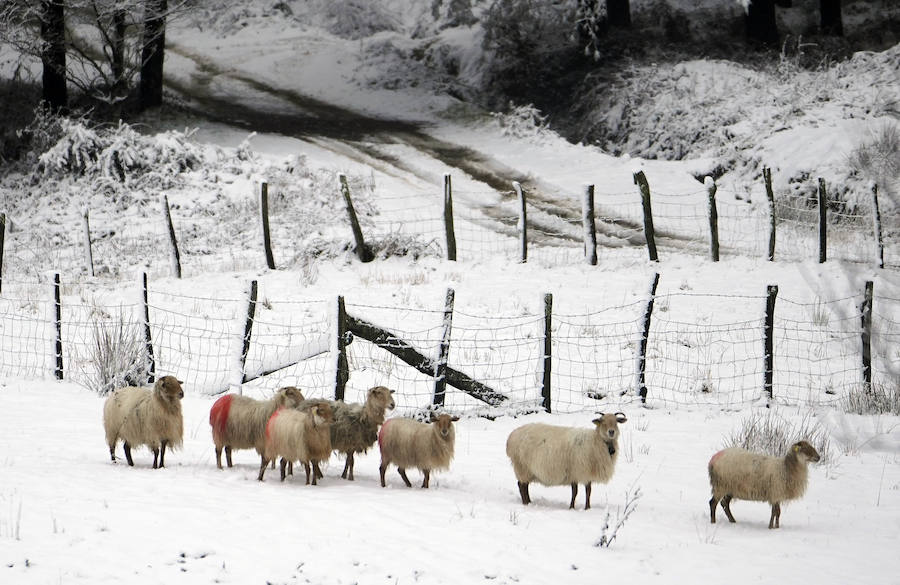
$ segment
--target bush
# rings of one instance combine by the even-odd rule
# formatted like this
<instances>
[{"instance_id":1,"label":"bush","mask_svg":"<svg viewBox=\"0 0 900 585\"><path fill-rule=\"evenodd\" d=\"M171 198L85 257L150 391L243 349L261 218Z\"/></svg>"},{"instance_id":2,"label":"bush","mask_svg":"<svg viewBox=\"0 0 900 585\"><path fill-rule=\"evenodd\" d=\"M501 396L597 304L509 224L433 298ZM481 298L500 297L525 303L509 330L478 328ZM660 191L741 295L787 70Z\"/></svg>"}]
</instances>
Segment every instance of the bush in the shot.
<instances>
[{"instance_id":1,"label":"bush","mask_svg":"<svg viewBox=\"0 0 900 585\"><path fill-rule=\"evenodd\" d=\"M146 351L140 325L120 315L117 320L104 322L94 321L94 342L90 358L95 368L95 377L86 379L88 387L102 396L110 393L119 387L141 385L149 379L149 373L147 369Z\"/></svg>"},{"instance_id":2,"label":"bush","mask_svg":"<svg viewBox=\"0 0 900 585\"><path fill-rule=\"evenodd\" d=\"M780 457L787 453L791 445L800 440L805 440L812 444L819 453L823 463L830 463L833 459L830 440L827 430L810 414L804 415L796 425L769 409L765 414L755 413L743 420L739 429L726 438L724 447L739 447L752 451Z\"/></svg>"},{"instance_id":3,"label":"bush","mask_svg":"<svg viewBox=\"0 0 900 585\"><path fill-rule=\"evenodd\" d=\"M841 401L842 410L847 413L864 415L879 414L887 414L900 415L900 380L895 380L891 383L873 384L870 389L860 386L850 391Z\"/></svg>"}]
</instances>

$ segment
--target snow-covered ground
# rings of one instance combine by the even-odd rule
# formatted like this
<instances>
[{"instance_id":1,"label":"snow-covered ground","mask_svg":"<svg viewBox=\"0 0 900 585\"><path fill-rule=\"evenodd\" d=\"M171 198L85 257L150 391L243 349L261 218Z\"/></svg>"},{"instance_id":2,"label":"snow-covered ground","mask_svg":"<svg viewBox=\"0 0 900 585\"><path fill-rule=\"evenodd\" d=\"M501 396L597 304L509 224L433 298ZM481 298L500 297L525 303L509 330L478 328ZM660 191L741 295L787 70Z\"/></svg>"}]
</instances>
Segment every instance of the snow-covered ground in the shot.
<instances>
[{"instance_id":1,"label":"snow-covered ground","mask_svg":"<svg viewBox=\"0 0 900 585\"><path fill-rule=\"evenodd\" d=\"M332 458L320 486L304 486L297 475L282 484L272 472L259 484L256 453L237 452L234 469L217 471L208 423L210 378L229 369L190 344L165 348L169 365L186 383L184 449L168 454L166 470L152 470L147 450L135 452L136 467L110 463L101 425L102 398L72 382L54 381L49 357L41 379L5 375L0 382L0 579L5 583L592 583L623 578L635 583L814 581L823 585L851 582L900 583L900 561L894 551L900 531L900 418L850 415L795 395L800 407L775 401L774 413L795 424L810 415L831 435L828 462L811 467L807 496L784 507L782 529L769 531L766 504L735 502L736 524L709 524L707 460L747 418L762 411L758 375L722 403L666 395L667 368L649 380L651 409L607 386L607 400L559 408L560 414L464 418L457 423L456 457L449 471L435 475L430 490L406 489L392 468L386 489L379 487L377 448L357 459L355 483L340 480L341 458ZM363 265L347 256L301 268L265 271L259 250L236 258L202 257L180 281L149 259L155 314L179 310L207 337L241 327L242 298L251 279L259 280L261 321L285 319L303 303L326 305L338 295L379 322L411 331L442 312L445 289L455 288L459 338L497 319L541 315L543 293L554 294L554 311L571 317L643 302L651 275L660 272L660 321L675 330L683 347L707 339L717 323L759 322L767 284L779 284L786 315L815 321L805 307L832 300L851 313L864 281L873 279L885 324L896 323L900 275L865 262L816 263L813 257L768 263L761 254L730 253L714 265L703 254L666 246L661 263L648 263L643 246L600 247L600 264L592 268L571 255L535 255L527 264L516 263L515 237L481 223L467 249L492 248L451 263L431 256L418 261L394 258ZM240 82L240 76L368 113L429 123L424 132L440 141L472 148L497 167L525 176L558 203L577 210L584 185L592 182L609 199L635 190L631 173L641 168L662 194L705 194L695 177L712 167L711 160L669 162L610 157L595 147L568 144L546 131L518 138L503 134L490 117L473 114L474 124L448 118L452 99L416 92L366 91L351 81L360 70L363 42L338 39L320 31L247 27L223 41L216 30L173 27L166 74L181 88L197 83L220 98L295 113L296 103ZM404 226L414 217L412 201L440 201L442 176L451 172L460 214L502 200L501 193L409 144L258 134L248 142L258 156L274 165L300 154L311 167L369 178L371 199ZM528 421L589 427L595 408L625 411L617 472L608 486L595 485L590 511L568 510L569 488L532 486L533 505L522 507L504 447L509 432ZM260 173L248 164L239 164L213 189L183 188L168 195L191 218L223 201L252 201ZM67 302L89 306L93 285L102 290L103 308L134 305L136 281L82 278L75 267L68 277ZM348 400L390 375L407 384L397 390L398 411L406 414L428 402L430 385L373 367L351 371ZM195 140L231 150L248 138L246 130L188 120L199 125ZM31 311L49 291L23 282L5 273L4 294L26 289L16 310ZM637 505L609 548L597 547L609 514L611 524L640 489ZM806 392L820 396L841 364L824 363L809 371ZM808 358L837 342L824 326L815 341L794 339L785 344ZM795 169L810 150L784 150L773 140L760 147L783 155L778 164ZM285 374L246 387L247 394L264 395L296 379ZM897 377L896 347L880 345L882 375ZM307 394L327 396L329 371L311 374ZM468 350L488 354L502 337L475 337ZM817 143L821 128L800 128L791 135ZM534 399L538 380L517 374L523 391ZM684 231L691 219L664 214L661 221ZM830 315L832 325L856 333L848 321L839 311ZM724 381L733 374L716 370L712 352L706 365ZM762 185L751 185L751 200L763 202ZM724 187L725 201L747 190ZM603 320L578 327L603 332ZM451 347L451 361L471 358ZM137 223L137 207L122 214ZM580 361L600 360L587 350ZM816 156L846 156L829 150ZM403 164L387 164L387 154Z\"/></svg>"}]
</instances>

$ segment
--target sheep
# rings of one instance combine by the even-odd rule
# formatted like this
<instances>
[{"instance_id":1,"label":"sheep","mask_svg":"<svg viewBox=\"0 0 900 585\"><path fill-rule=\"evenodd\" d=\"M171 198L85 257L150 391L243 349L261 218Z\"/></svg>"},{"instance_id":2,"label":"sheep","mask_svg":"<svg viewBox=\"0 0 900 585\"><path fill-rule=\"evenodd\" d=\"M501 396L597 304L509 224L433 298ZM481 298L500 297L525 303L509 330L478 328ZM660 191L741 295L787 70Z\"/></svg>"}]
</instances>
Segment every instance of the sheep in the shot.
<instances>
[{"instance_id":1,"label":"sheep","mask_svg":"<svg viewBox=\"0 0 900 585\"><path fill-rule=\"evenodd\" d=\"M228 468L233 467L232 454L233 449L247 449L254 448L262 458L265 446L265 431L268 420L278 408L297 408L304 400L302 392L296 387L289 386L279 389L269 400L259 400L239 395L231 394L220 397L211 407L209 417L215 449L217 469L222 469L222 452L224 448Z\"/></svg>"},{"instance_id":2,"label":"sheep","mask_svg":"<svg viewBox=\"0 0 900 585\"><path fill-rule=\"evenodd\" d=\"M263 481L264 474L269 462L281 455L281 481L285 480L287 462L300 461L304 466L306 473L306 484L310 484L310 463L317 464L319 460L329 458L332 449L329 428L333 420L333 413L329 404L322 403L314 406L307 412L283 408L276 410L266 425L265 438L265 447L258 477L258 481ZM312 484L317 486L317 476L312 472Z\"/></svg>"},{"instance_id":3,"label":"sheep","mask_svg":"<svg viewBox=\"0 0 900 585\"><path fill-rule=\"evenodd\" d=\"M709 502L711 523L716 523L716 505L720 502L731 524L736 522L730 510L731 499L766 502L772 505L768 529L780 528L781 502L800 498L805 492L808 481L808 462L819 462L820 455L809 442L803 440L793 444L785 456L779 457L755 453L738 447L727 448L714 454L708 463L708 470L712 496Z\"/></svg>"},{"instance_id":4,"label":"sheep","mask_svg":"<svg viewBox=\"0 0 900 585\"><path fill-rule=\"evenodd\" d=\"M115 446L119 439L123 441L124 452L129 467L134 465L131 454L131 448L143 445L150 447L154 454L153 469L163 468L165 455L167 446L174 449L181 446L183 438L183 419L181 403L184 393L180 381L173 376L163 376L157 380L153 387L126 387L115 390L105 401L103 412L103 422L111 460L116 463Z\"/></svg>"},{"instance_id":5,"label":"sheep","mask_svg":"<svg viewBox=\"0 0 900 585\"><path fill-rule=\"evenodd\" d=\"M628 420L622 412L603 414L593 420L594 428L576 428L536 423L527 424L511 431L506 444L506 452L512 463L523 505L530 505L529 484L534 481L547 486L571 485L570 509L574 509L579 483L584 483L586 501L584 509L590 509L591 482L607 483L612 477L618 453L619 425Z\"/></svg>"},{"instance_id":6,"label":"sheep","mask_svg":"<svg viewBox=\"0 0 900 585\"><path fill-rule=\"evenodd\" d=\"M398 467L398 471L407 487L413 487L405 472L406 467L415 467L421 470L425 476L421 488L429 488L430 471L437 469L447 469L454 455L455 431L452 423L460 418L446 414L436 416L431 412L430 424L422 423L411 419L395 418L387 420L382 426L378 435L378 442L381 454L380 474L381 486L386 488L385 473L389 463L395 463Z\"/></svg>"},{"instance_id":7,"label":"sheep","mask_svg":"<svg viewBox=\"0 0 900 585\"><path fill-rule=\"evenodd\" d=\"M332 407L334 414L334 422L331 427L331 436L332 448L347 455L341 478L354 481L354 453L365 453L378 439L378 430L384 421L386 412L395 408L395 402L392 396L394 391L382 386L376 386L369 390L364 404L353 403L349 404L339 401L308 400L301 406L301 410L309 408L318 403L327 402ZM316 465L316 473L322 478L321 472Z\"/></svg>"}]
</instances>

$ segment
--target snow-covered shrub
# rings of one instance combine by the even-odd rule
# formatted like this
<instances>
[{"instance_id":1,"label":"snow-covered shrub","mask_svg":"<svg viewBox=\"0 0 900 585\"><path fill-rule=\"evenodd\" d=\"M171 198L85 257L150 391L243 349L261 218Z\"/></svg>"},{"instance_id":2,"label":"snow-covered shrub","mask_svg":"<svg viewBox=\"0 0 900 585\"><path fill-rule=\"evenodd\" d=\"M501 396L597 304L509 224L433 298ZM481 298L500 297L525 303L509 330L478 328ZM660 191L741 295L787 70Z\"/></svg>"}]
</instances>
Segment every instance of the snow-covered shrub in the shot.
<instances>
[{"instance_id":1,"label":"snow-covered shrub","mask_svg":"<svg viewBox=\"0 0 900 585\"><path fill-rule=\"evenodd\" d=\"M504 113L491 113L492 118L502 134L506 136L536 140L554 134L548 127L548 116L542 115L540 111L531 104L517 106L510 102L508 111Z\"/></svg>"},{"instance_id":2,"label":"snow-covered shrub","mask_svg":"<svg viewBox=\"0 0 900 585\"><path fill-rule=\"evenodd\" d=\"M841 405L844 412L863 415L882 414L900 415L900 380L894 380L893 382L875 383L868 389L863 386L853 388L841 401Z\"/></svg>"},{"instance_id":3,"label":"snow-covered shrub","mask_svg":"<svg viewBox=\"0 0 900 585\"><path fill-rule=\"evenodd\" d=\"M326 0L321 7L326 19L327 29L333 34L343 38L356 39L368 37L383 31L395 31L400 29L400 20L380 3L369 0Z\"/></svg>"},{"instance_id":4,"label":"snow-covered shrub","mask_svg":"<svg viewBox=\"0 0 900 585\"><path fill-rule=\"evenodd\" d=\"M103 321L96 318L93 323L94 342L91 348L90 359L94 367L93 375L86 378L87 387L102 396L106 395L118 388L130 385L140 385L148 381L147 358L142 331L140 325L120 314L117 320Z\"/></svg>"},{"instance_id":5,"label":"snow-covered shrub","mask_svg":"<svg viewBox=\"0 0 900 585\"><path fill-rule=\"evenodd\" d=\"M884 193L891 208L900 207L900 124L889 122L884 124L868 140L858 145L849 155L848 164L851 173L864 182L873 181L878 185L879 193ZM866 190L864 186L860 185L861 190Z\"/></svg>"},{"instance_id":6,"label":"snow-covered shrub","mask_svg":"<svg viewBox=\"0 0 900 585\"><path fill-rule=\"evenodd\" d=\"M833 459L830 437L826 428L808 412L796 424L769 409L765 414L754 413L742 420L740 428L732 433L726 438L723 447L739 447L752 451L780 457L787 453L790 446L799 440L806 440L816 448L823 462L828 463Z\"/></svg>"}]
</instances>

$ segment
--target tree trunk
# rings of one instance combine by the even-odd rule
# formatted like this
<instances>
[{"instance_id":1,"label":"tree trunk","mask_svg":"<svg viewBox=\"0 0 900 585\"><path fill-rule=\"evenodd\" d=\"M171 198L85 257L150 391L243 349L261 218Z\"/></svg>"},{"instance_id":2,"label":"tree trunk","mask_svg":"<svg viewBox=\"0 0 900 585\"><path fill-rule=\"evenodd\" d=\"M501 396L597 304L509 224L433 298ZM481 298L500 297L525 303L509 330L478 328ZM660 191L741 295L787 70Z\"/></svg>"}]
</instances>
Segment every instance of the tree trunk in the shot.
<instances>
[{"instance_id":1,"label":"tree trunk","mask_svg":"<svg viewBox=\"0 0 900 585\"><path fill-rule=\"evenodd\" d=\"M65 11L65 5L64 0L42 0L41 11L41 36L42 44L41 55L43 71L42 75L43 99L52 109L66 109L68 99L66 81Z\"/></svg>"},{"instance_id":2,"label":"tree trunk","mask_svg":"<svg viewBox=\"0 0 900 585\"><path fill-rule=\"evenodd\" d=\"M631 27L630 6L630 0L606 0L608 20L610 26L619 27Z\"/></svg>"},{"instance_id":3,"label":"tree trunk","mask_svg":"<svg viewBox=\"0 0 900 585\"><path fill-rule=\"evenodd\" d=\"M820 26L822 34L838 36L843 36L843 29L841 9L841 0L820 0Z\"/></svg>"},{"instance_id":4,"label":"tree trunk","mask_svg":"<svg viewBox=\"0 0 900 585\"><path fill-rule=\"evenodd\" d=\"M747 8L746 25L746 32L749 39L755 41L765 44L778 44L779 38L775 15L775 5L773 0L752 0Z\"/></svg>"},{"instance_id":5,"label":"tree trunk","mask_svg":"<svg viewBox=\"0 0 900 585\"><path fill-rule=\"evenodd\" d=\"M158 106L162 104L163 70L165 47L165 24L167 8L167 0L146 0L145 7L140 86L140 103L142 109Z\"/></svg>"},{"instance_id":6,"label":"tree trunk","mask_svg":"<svg viewBox=\"0 0 900 585\"><path fill-rule=\"evenodd\" d=\"M113 78L113 93L116 98L124 97L124 94L127 89L126 78L125 47L126 21L126 12L121 9L116 9L112 17L113 21L112 26L111 50L112 54L111 62L111 66Z\"/></svg>"}]
</instances>

